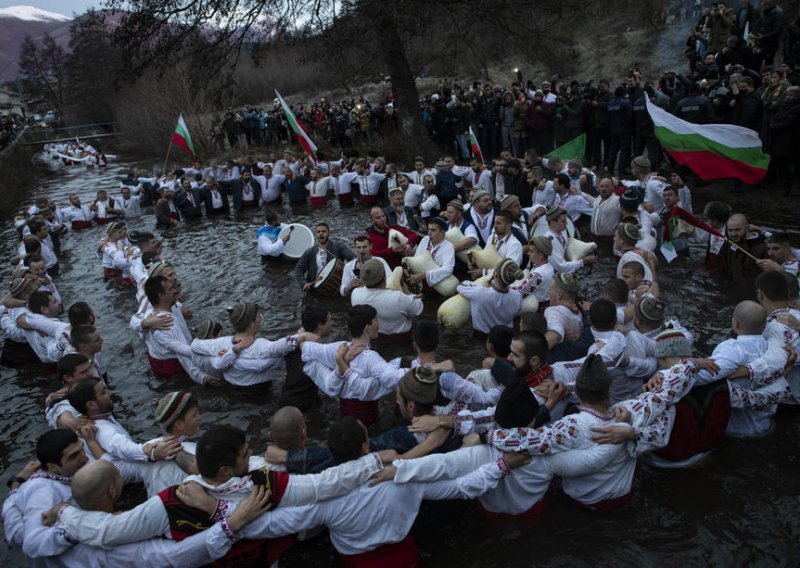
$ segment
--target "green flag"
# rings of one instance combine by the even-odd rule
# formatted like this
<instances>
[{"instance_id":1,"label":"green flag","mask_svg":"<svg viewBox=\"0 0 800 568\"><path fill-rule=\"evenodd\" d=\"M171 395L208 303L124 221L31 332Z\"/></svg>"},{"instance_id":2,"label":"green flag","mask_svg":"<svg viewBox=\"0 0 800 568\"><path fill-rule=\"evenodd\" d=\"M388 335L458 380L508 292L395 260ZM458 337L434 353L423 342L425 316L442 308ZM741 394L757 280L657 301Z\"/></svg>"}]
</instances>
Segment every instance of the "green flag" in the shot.
<instances>
[{"instance_id":1,"label":"green flag","mask_svg":"<svg viewBox=\"0 0 800 568\"><path fill-rule=\"evenodd\" d=\"M571 160L576 159L582 162L585 156L586 138L586 134L584 133L571 140L547 154L546 157L551 158L560 158L564 160Z\"/></svg>"}]
</instances>

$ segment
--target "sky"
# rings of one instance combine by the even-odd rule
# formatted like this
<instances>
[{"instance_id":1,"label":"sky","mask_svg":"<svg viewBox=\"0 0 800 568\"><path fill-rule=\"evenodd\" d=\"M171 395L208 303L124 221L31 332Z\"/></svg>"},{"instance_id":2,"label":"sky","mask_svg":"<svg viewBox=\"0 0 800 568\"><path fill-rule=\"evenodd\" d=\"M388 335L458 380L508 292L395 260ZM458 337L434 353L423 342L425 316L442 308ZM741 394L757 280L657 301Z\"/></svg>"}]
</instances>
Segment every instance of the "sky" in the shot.
<instances>
[{"instance_id":1,"label":"sky","mask_svg":"<svg viewBox=\"0 0 800 568\"><path fill-rule=\"evenodd\" d=\"M40 9L65 15L72 17L73 13L80 14L84 13L90 6L99 7L102 0L0 0L0 8L23 5L30 5Z\"/></svg>"}]
</instances>

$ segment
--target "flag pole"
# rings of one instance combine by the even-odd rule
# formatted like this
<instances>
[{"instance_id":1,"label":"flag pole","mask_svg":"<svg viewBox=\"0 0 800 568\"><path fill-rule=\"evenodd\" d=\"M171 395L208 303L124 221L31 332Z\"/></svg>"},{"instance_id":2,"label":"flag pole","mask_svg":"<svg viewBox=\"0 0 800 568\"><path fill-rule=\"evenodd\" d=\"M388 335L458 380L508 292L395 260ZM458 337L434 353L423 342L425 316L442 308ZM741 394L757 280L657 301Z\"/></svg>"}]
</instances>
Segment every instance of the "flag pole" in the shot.
<instances>
[{"instance_id":1,"label":"flag pole","mask_svg":"<svg viewBox=\"0 0 800 568\"><path fill-rule=\"evenodd\" d=\"M171 134L167 153L165 159L164 165L162 169L162 175L166 175L166 169L168 161L169 156L171 151L172 143L172 136ZM178 120L180 120L180 116L179 114L179 118ZM176 122L177 123L177 119Z\"/></svg>"}]
</instances>

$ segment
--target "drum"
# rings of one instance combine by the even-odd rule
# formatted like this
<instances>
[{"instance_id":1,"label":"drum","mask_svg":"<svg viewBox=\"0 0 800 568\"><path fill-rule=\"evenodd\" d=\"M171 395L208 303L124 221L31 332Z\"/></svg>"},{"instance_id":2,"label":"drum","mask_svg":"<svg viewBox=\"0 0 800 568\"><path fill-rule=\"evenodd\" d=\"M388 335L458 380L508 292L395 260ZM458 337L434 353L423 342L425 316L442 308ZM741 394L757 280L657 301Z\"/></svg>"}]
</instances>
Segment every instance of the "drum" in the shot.
<instances>
[{"instance_id":1,"label":"drum","mask_svg":"<svg viewBox=\"0 0 800 568\"><path fill-rule=\"evenodd\" d=\"M339 259L334 258L323 267L313 284L313 288L323 295L330 296L337 296L339 295L343 272L344 263Z\"/></svg>"},{"instance_id":2,"label":"drum","mask_svg":"<svg viewBox=\"0 0 800 568\"><path fill-rule=\"evenodd\" d=\"M292 223L283 228L278 237L282 238L291 232L291 236L284 248L283 255L290 259L299 259L305 251L313 246L315 241L313 232L309 228L302 224L296 223Z\"/></svg>"},{"instance_id":3,"label":"drum","mask_svg":"<svg viewBox=\"0 0 800 568\"><path fill-rule=\"evenodd\" d=\"M544 236L548 230L549 226L545 216L543 215L534 223L533 236ZM573 221L567 216L567 225L566 230L569 237L575 237L575 229Z\"/></svg>"}]
</instances>

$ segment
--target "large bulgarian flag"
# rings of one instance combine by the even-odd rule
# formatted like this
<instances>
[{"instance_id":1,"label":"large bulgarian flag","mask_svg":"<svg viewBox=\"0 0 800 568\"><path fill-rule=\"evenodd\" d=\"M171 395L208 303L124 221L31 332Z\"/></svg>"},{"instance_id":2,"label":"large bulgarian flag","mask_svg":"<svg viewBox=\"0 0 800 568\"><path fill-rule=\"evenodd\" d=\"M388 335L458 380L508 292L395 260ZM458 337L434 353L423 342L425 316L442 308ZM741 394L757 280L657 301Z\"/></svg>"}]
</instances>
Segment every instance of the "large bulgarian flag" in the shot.
<instances>
[{"instance_id":1,"label":"large bulgarian flag","mask_svg":"<svg viewBox=\"0 0 800 568\"><path fill-rule=\"evenodd\" d=\"M677 162L687 166L704 179L736 178L747 184L755 184L765 177L770 160L769 155L763 153L761 140L755 131L739 126L724 124L697 125L680 119L655 105L645 96L647 109L655 127L655 134L665 152Z\"/></svg>"},{"instance_id":2,"label":"large bulgarian flag","mask_svg":"<svg viewBox=\"0 0 800 568\"><path fill-rule=\"evenodd\" d=\"M291 128L297 137L299 142L307 154L316 162L317 160L316 153L317 147L312 140L301 123L297 119L289 106L277 90L274 90Z\"/></svg>"},{"instance_id":3,"label":"large bulgarian flag","mask_svg":"<svg viewBox=\"0 0 800 568\"><path fill-rule=\"evenodd\" d=\"M472 153L474 158L478 159L482 163L484 163L484 159L479 145L478 140L471 126L469 128L469 139Z\"/></svg>"},{"instance_id":4,"label":"large bulgarian flag","mask_svg":"<svg viewBox=\"0 0 800 568\"><path fill-rule=\"evenodd\" d=\"M195 152L188 128L181 113L179 117L176 127L171 139L171 142L189 153L194 160Z\"/></svg>"}]
</instances>

